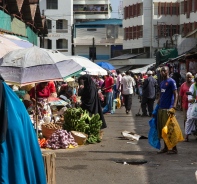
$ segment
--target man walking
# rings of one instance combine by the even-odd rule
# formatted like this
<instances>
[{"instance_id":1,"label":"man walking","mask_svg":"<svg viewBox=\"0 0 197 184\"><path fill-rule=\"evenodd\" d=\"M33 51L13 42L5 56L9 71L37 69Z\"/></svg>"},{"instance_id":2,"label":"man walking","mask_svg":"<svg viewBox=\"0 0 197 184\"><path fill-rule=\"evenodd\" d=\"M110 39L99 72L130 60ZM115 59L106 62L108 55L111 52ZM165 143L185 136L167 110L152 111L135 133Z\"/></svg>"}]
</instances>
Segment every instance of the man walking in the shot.
<instances>
[{"instance_id":1,"label":"man walking","mask_svg":"<svg viewBox=\"0 0 197 184\"><path fill-rule=\"evenodd\" d=\"M142 116L151 116L153 111L154 101L155 101L156 89L157 83L156 78L155 80L152 76L153 72L151 71L149 71L147 72L148 78L145 79L143 84L142 91L142 101L141 105L142 109ZM147 110L146 107L148 107L148 110L149 114L147 114Z\"/></svg>"},{"instance_id":2,"label":"man walking","mask_svg":"<svg viewBox=\"0 0 197 184\"><path fill-rule=\"evenodd\" d=\"M158 114L157 124L158 136L160 138L162 138L162 130L164 126L165 126L168 119L169 118L168 113L174 114L175 113L175 109L177 104L178 96L176 83L173 79L169 77L169 68L166 66L165 66L161 68L161 76L163 80L160 85L160 96L158 102L159 107ZM164 148L157 153L164 153L168 152L170 155L170 153L177 154L177 149L175 145L172 149L173 150L168 150L167 146L164 141Z\"/></svg>"},{"instance_id":3,"label":"man walking","mask_svg":"<svg viewBox=\"0 0 197 184\"><path fill-rule=\"evenodd\" d=\"M106 105L103 110L103 113L113 113L112 110L112 105L113 93L113 89L112 89L114 85L114 81L110 74L111 74L109 70L107 73L107 76L105 77L104 86L106 98Z\"/></svg>"},{"instance_id":4,"label":"man walking","mask_svg":"<svg viewBox=\"0 0 197 184\"><path fill-rule=\"evenodd\" d=\"M121 83L121 94L123 95L124 99L125 106L126 112L127 115L131 109L132 101L132 95L134 91L135 82L133 78L130 76L130 72L128 71L127 71L125 76L122 78Z\"/></svg>"}]
</instances>

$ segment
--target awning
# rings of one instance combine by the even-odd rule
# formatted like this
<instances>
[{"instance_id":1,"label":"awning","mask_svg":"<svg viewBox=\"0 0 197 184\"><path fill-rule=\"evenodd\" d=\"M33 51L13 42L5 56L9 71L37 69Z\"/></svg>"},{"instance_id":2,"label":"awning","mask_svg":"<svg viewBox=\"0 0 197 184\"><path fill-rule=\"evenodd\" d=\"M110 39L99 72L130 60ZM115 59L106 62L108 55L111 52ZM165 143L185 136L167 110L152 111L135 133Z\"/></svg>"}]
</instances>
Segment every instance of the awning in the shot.
<instances>
[{"instance_id":1,"label":"awning","mask_svg":"<svg viewBox=\"0 0 197 184\"><path fill-rule=\"evenodd\" d=\"M150 64L146 66L139 68L131 70L131 72L136 73L146 73L148 69L149 68L153 66L153 65L157 63L153 63L151 64Z\"/></svg>"},{"instance_id":2,"label":"awning","mask_svg":"<svg viewBox=\"0 0 197 184\"><path fill-rule=\"evenodd\" d=\"M13 35L3 34L2 36L8 39L20 47L25 48L29 48L33 46L33 44L26 40L24 40L18 37Z\"/></svg>"},{"instance_id":3,"label":"awning","mask_svg":"<svg viewBox=\"0 0 197 184\"><path fill-rule=\"evenodd\" d=\"M128 65L124 66L116 66L116 70L117 68L120 72L124 72L129 70L133 68L133 66L131 65Z\"/></svg>"},{"instance_id":4,"label":"awning","mask_svg":"<svg viewBox=\"0 0 197 184\"><path fill-rule=\"evenodd\" d=\"M0 34L0 58L1 58L5 55L11 51L19 49L29 48L33 46L34 45L29 42L24 40L23 40L17 37L12 35Z\"/></svg>"},{"instance_id":5,"label":"awning","mask_svg":"<svg viewBox=\"0 0 197 184\"><path fill-rule=\"evenodd\" d=\"M197 31L197 29L193 30L193 31L189 33L185 36L186 38L196 33Z\"/></svg>"},{"instance_id":6,"label":"awning","mask_svg":"<svg viewBox=\"0 0 197 184\"><path fill-rule=\"evenodd\" d=\"M134 58L144 54L145 53L142 53L138 54L124 54L120 56L109 59L110 61L115 60L124 60Z\"/></svg>"}]
</instances>

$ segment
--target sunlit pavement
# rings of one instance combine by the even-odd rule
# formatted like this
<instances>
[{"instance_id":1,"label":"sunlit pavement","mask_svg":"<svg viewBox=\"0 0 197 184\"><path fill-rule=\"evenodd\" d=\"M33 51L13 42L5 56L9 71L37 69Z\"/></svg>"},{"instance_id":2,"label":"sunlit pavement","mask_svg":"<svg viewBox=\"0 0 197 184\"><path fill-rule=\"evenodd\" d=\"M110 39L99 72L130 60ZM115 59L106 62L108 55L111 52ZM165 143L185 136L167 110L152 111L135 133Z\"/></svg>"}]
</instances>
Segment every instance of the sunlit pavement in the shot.
<instances>
[{"instance_id":1,"label":"sunlit pavement","mask_svg":"<svg viewBox=\"0 0 197 184\"><path fill-rule=\"evenodd\" d=\"M133 184L174 184L179 183L183 184L190 183L195 183L195 172L197 169L197 141L194 136L191 135L190 142L182 142L178 144L178 155L156 154L157 150L150 146L147 139L141 139L138 141L134 141L123 139L121 132L125 130L129 131L148 137L149 127L148 121L150 120L150 117L142 117L136 116L140 107L139 101L135 95L133 99L132 109L130 114L126 114L124 107L117 109L115 113L105 115L108 127L104 130L104 134L102 142L97 144L80 146L80 147L73 149L61 150L53 151L57 154L56 161L56 178L57 184L67 183L70 184L77 184L75 183L86 184L116 183ZM176 116L183 131L183 115L181 111L177 111Z\"/></svg>"}]
</instances>

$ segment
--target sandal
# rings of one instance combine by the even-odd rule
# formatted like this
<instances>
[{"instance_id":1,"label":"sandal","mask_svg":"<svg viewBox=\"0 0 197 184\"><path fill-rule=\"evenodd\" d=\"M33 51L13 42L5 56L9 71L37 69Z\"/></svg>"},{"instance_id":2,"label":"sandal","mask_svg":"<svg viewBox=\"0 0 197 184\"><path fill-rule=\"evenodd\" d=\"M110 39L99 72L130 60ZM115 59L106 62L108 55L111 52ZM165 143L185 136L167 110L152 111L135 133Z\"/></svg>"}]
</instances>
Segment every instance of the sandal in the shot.
<instances>
[{"instance_id":1,"label":"sandal","mask_svg":"<svg viewBox=\"0 0 197 184\"><path fill-rule=\"evenodd\" d=\"M179 152L177 150L173 149L174 150L170 150L166 153L169 154L177 154Z\"/></svg>"},{"instance_id":2,"label":"sandal","mask_svg":"<svg viewBox=\"0 0 197 184\"><path fill-rule=\"evenodd\" d=\"M157 152L157 154L160 154L168 152L169 151L165 148Z\"/></svg>"}]
</instances>

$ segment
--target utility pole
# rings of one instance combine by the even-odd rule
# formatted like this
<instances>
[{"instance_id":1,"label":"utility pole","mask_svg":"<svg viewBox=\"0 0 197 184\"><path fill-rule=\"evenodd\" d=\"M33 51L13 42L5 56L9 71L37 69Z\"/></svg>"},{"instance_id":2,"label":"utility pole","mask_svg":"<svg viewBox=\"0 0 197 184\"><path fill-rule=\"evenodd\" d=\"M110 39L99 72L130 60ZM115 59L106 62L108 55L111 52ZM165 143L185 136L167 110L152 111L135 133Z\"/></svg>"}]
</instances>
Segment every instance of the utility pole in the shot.
<instances>
[{"instance_id":1,"label":"utility pole","mask_svg":"<svg viewBox=\"0 0 197 184\"><path fill-rule=\"evenodd\" d=\"M157 33L158 31L157 38L157 44L158 44L157 48L159 51L159 35L160 37L159 32L159 25L157 20Z\"/></svg>"},{"instance_id":2,"label":"utility pole","mask_svg":"<svg viewBox=\"0 0 197 184\"><path fill-rule=\"evenodd\" d=\"M95 55L95 40L93 36L92 44L92 48L93 46L92 51L92 61L94 62L95 57L94 59Z\"/></svg>"}]
</instances>

